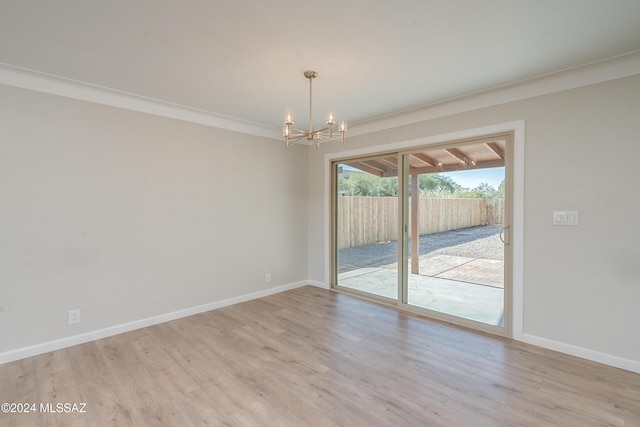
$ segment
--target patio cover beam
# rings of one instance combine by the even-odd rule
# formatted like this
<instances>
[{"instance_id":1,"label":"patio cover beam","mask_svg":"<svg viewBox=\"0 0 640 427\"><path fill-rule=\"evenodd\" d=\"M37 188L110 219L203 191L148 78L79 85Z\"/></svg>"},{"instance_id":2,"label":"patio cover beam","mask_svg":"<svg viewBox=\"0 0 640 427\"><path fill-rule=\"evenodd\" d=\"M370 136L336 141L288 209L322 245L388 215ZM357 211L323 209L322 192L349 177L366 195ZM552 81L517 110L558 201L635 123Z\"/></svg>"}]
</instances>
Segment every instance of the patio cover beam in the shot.
<instances>
[{"instance_id":1,"label":"patio cover beam","mask_svg":"<svg viewBox=\"0 0 640 427\"><path fill-rule=\"evenodd\" d=\"M504 159L505 155L503 150L496 142L492 142L490 143L486 143L485 145L493 151L500 159Z\"/></svg>"}]
</instances>

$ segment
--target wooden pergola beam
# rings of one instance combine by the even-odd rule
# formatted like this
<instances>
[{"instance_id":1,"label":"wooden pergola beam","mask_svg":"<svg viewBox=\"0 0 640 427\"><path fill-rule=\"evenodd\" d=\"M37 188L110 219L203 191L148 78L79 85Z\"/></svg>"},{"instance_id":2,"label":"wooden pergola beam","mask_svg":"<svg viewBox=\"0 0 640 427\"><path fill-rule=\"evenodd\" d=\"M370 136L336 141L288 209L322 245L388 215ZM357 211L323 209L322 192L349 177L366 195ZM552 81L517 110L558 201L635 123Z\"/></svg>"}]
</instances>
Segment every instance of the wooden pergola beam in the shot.
<instances>
[{"instance_id":1,"label":"wooden pergola beam","mask_svg":"<svg viewBox=\"0 0 640 427\"><path fill-rule=\"evenodd\" d=\"M417 159L430 166L434 167L438 166L438 161L425 154L421 153L412 153L411 156Z\"/></svg>"},{"instance_id":2,"label":"wooden pergola beam","mask_svg":"<svg viewBox=\"0 0 640 427\"><path fill-rule=\"evenodd\" d=\"M500 159L504 159L505 157L504 150L495 142L492 142L484 144L493 151Z\"/></svg>"},{"instance_id":3,"label":"wooden pergola beam","mask_svg":"<svg viewBox=\"0 0 640 427\"><path fill-rule=\"evenodd\" d=\"M470 160L466 155L459 150L455 148L447 148L449 149L445 149L445 151L454 157L462 162L466 162Z\"/></svg>"},{"instance_id":4,"label":"wooden pergola beam","mask_svg":"<svg viewBox=\"0 0 640 427\"><path fill-rule=\"evenodd\" d=\"M477 162L475 166L466 168L461 168L460 163L448 164L449 165L444 164L438 167L431 167L415 168L416 174L429 174L443 172L447 172L463 170L472 169L481 169L486 168L501 167L505 165L505 161L502 159L493 160Z\"/></svg>"},{"instance_id":5,"label":"wooden pergola beam","mask_svg":"<svg viewBox=\"0 0 640 427\"><path fill-rule=\"evenodd\" d=\"M395 157L389 157L385 158L377 159L380 163L388 166L388 170L397 170L398 168L397 158Z\"/></svg>"},{"instance_id":6,"label":"wooden pergola beam","mask_svg":"<svg viewBox=\"0 0 640 427\"><path fill-rule=\"evenodd\" d=\"M375 168L364 162L355 162L353 163L348 163L350 164L348 165L379 177L383 177L384 173L384 171L380 169Z\"/></svg>"}]
</instances>

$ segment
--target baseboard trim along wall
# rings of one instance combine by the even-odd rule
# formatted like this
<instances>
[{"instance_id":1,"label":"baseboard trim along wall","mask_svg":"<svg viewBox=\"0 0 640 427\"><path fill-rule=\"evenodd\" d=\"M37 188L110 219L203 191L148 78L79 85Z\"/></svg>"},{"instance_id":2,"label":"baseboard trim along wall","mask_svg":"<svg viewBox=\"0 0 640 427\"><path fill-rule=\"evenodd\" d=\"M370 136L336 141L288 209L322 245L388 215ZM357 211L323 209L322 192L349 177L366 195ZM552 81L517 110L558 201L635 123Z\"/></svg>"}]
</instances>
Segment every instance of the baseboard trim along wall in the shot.
<instances>
[{"instance_id":1,"label":"baseboard trim along wall","mask_svg":"<svg viewBox=\"0 0 640 427\"><path fill-rule=\"evenodd\" d=\"M314 281L310 280L308 282L309 285L323 289L330 289L330 286L326 283L318 281Z\"/></svg>"},{"instance_id":2,"label":"baseboard trim along wall","mask_svg":"<svg viewBox=\"0 0 640 427\"><path fill-rule=\"evenodd\" d=\"M607 365L627 370L636 373L640 373L640 362L580 347L531 335L525 334L523 341L526 343L567 354Z\"/></svg>"},{"instance_id":3,"label":"baseboard trim along wall","mask_svg":"<svg viewBox=\"0 0 640 427\"><path fill-rule=\"evenodd\" d=\"M214 302L199 306L160 315L77 335L0 353L0 364L6 363L69 347L150 326L236 304L271 295L309 285L324 289L329 289L326 283L308 280L293 283ZM523 339L525 343L552 350L637 373L640 373L640 362L556 341L527 334L524 334Z\"/></svg>"},{"instance_id":4,"label":"baseboard trim along wall","mask_svg":"<svg viewBox=\"0 0 640 427\"><path fill-rule=\"evenodd\" d=\"M0 364L6 363L61 349L115 335L189 316L271 295L301 287L310 284L307 280L267 289L186 309L168 313L102 329L21 348L0 353Z\"/></svg>"}]
</instances>

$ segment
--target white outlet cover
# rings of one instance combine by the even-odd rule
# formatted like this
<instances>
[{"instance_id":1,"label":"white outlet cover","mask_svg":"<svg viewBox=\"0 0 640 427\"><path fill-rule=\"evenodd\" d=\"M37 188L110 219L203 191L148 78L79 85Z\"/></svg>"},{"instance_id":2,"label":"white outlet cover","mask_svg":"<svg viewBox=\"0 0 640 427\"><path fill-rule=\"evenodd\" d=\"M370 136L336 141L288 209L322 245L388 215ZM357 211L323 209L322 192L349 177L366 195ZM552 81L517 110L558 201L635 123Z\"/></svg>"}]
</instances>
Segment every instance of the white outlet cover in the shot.
<instances>
[{"instance_id":1,"label":"white outlet cover","mask_svg":"<svg viewBox=\"0 0 640 427\"><path fill-rule=\"evenodd\" d=\"M70 310L68 316L68 323L71 324L75 324L80 322L80 310Z\"/></svg>"}]
</instances>

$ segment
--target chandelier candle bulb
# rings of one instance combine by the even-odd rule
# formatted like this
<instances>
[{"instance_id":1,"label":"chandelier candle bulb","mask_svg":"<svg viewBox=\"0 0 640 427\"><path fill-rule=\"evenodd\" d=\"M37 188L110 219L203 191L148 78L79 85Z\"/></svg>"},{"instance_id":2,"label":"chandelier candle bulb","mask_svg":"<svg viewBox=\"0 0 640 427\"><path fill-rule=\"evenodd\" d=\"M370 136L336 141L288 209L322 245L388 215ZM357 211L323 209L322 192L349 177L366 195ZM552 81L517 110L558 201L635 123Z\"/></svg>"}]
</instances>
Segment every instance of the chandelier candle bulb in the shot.
<instances>
[{"instance_id":1,"label":"chandelier candle bulb","mask_svg":"<svg viewBox=\"0 0 640 427\"><path fill-rule=\"evenodd\" d=\"M334 124L335 123L333 113L330 109L328 116L327 122L326 124L330 126Z\"/></svg>"},{"instance_id":2,"label":"chandelier candle bulb","mask_svg":"<svg viewBox=\"0 0 640 427\"><path fill-rule=\"evenodd\" d=\"M286 125L290 125L294 124L293 119L293 112L291 109L287 108L285 110L285 123Z\"/></svg>"}]
</instances>

